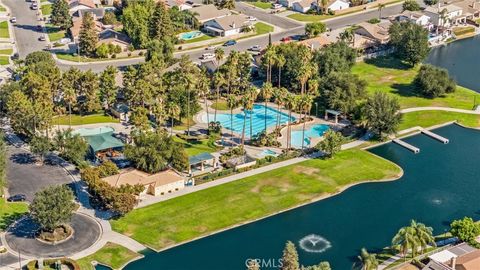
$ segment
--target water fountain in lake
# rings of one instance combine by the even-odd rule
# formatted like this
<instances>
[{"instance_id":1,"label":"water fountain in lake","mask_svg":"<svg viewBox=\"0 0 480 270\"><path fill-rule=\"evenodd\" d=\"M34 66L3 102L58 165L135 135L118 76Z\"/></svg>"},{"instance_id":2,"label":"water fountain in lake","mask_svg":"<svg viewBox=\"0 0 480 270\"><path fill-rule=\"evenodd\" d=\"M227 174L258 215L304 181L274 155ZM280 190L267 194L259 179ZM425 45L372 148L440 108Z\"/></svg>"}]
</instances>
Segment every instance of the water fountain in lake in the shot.
<instances>
[{"instance_id":1,"label":"water fountain in lake","mask_svg":"<svg viewBox=\"0 0 480 270\"><path fill-rule=\"evenodd\" d=\"M299 241L299 245L304 251L312 253L321 253L325 251L331 247L331 243L323 237L315 234L311 234L304 237Z\"/></svg>"}]
</instances>

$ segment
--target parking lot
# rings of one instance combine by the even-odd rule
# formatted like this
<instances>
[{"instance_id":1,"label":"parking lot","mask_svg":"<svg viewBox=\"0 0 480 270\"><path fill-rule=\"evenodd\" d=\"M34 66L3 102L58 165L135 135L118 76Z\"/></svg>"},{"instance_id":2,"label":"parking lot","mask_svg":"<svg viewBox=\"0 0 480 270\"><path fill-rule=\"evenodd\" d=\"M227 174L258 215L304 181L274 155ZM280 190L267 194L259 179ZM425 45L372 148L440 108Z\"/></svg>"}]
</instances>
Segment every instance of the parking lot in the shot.
<instances>
[{"instance_id":1,"label":"parking lot","mask_svg":"<svg viewBox=\"0 0 480 270\"><path fill-rule=\"evenodd\" d=\"M7 172L8 190L10 195L21 194L25 194L27 201L31 201L33 198L36 192L50 185L63 184L67 184L72 182L72 178L68 176L64 169L58 165L52 165L48 164L40 165L35 162L35 157L29 152L22 148L18 148L13 146L8 146Z\"/></svg>"}]
</instances>

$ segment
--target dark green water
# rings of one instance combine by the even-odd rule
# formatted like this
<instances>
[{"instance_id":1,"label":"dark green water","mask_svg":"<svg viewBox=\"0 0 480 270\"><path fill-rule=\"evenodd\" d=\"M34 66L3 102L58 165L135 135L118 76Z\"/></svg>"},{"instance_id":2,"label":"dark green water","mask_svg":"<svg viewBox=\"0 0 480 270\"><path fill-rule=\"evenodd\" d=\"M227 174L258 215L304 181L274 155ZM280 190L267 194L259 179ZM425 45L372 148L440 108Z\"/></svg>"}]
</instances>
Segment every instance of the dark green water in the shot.
<instances>
[{"instance_id":1,"label":"dark green water","mask_svg":"<svg viewBox=\"0 0 480 270\"><path fill-rule=\"evenodd\" d=\"M475 36L475 37L457 41L444 46L437 47L432 50L426 62L438 66L448 69L450 75L456 80L458 84L473 90L480 92L480 81L478 77L480 74L479 70L480 56L480 36Z\"/></svg>"},{"instance_id":2,"label":"dark green water","mask_svg":"<svg viewBox=\"0 0 480 270\"><path fill-rule=\"evenodd\" d=\"M424 135L418 135L404 140L422 149L417 155L395 144L386 144L370 151L400 165L406 172L400 180L392 182L363 184L351 188L337 196L253 223L196 241L159 253L147 252L146 257L127 266L125 270L163 269L202 270L220 269L224 270L245 269L244 263L247 258L260 258L272 262L280 257L286 240L296 242L302 264L308 265L324 261L329 261L335 270L349 270L361 247L365 247L370 250L378 249L389 245L392 237L400 227L408 223L412 218L433 227L437 235L443 233L451 220L465 216L471 216L478 219L480 207L480 132L453 125L435 130L435 132L450 139L450 144L445 145ZM320 235L331 242L331 248L322 253L308 253L298 247L298 241L303 237L310 234ZM260 269L275 269L265 266Z\"/></svg>"}]
</instances>

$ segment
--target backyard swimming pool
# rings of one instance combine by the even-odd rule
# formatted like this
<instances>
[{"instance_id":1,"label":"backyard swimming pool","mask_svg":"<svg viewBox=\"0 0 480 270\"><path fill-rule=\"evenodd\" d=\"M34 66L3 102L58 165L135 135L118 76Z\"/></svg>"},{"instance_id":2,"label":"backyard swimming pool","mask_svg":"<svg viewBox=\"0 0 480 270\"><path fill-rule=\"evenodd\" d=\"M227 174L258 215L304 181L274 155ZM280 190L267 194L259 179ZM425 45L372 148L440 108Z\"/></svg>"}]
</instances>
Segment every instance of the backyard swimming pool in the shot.
<instances>
[{"instance_id":1,"label":"backyard swimming pool","mask_svg":"<svg viewBox=\"0 0 480 270\"><path fill-rule=\"evenodd\" d=\"M246 117L245 128L245 136L249 139L253 133L253 135L256 135L263 131L265 127L265 105L255 104L252 111L247 111ZM245 116L243 112L231 115L227 114L217 114L216 120L220 122L223 127L229 130L233 130L235 133L242 134L244 121ZM267 124L267 128L271 127L276 125L278 115L280 118L280 124L284 124L288 122L288 115L284 113L272 108L267 106L267 112L266 116ZM202 122L207 123L214 120L214 114L209 114L209 119L207 119L207 115L205 113L202 117ZM250 132L250 119L252 123L252 134ZM292 116L291 120L293 121L296 119Z\"/></svg>"},{"instance_id":2,"label":"backyard swimming pool","mask_svg":"<svg viewBox=\"0 0 480 270\"><path fill-rule=\"evenodd\" d=\"M329 128L329 126L324 124L317 124L310 127L311 128L305 130L304 139L304 147L310 147L311 139L314 138L318 138L322 136ZM301 130L299 131L293 131L291 137L291 142L293 146L297 148L301 148L302 144L302 132Z\"/></svg>"},{"instance_id":3,"label":"backyard swimming pool","mask_svg":"<svg viewBox=\"0 0 480 270\"><path fill-rule=\"evenodd\" d=\"M187 32L179 34L179 38L183 40L188 40L196 38L201 36L204 34L200 31L190 31L192 32Z\"/></svg>"}]
</instances>

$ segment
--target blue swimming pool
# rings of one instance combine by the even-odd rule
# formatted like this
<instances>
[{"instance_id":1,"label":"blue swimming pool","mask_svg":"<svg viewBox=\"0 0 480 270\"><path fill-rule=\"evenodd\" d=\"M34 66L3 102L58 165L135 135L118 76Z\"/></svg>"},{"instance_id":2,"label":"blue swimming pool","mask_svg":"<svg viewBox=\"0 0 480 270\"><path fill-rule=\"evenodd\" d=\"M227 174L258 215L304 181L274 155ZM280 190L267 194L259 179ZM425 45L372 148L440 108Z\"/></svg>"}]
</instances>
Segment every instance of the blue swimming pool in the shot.
<instances>
[{"instance_id":1,"label":"blue swimming pool","mask_svg":"<svg viewBox=\"0 0 480 270\"><path fill-rule=\"evenodd\" d=\"M192 32L187 32L179 34L179 38L183 40L188 40L196 38L201 36L204 34L200 31L190 31Z\"/></svg>"},{"instance_id":2,"label":"blue swimming pool","mask_svg":"<svg viewBox=\"0 0 480 270\"><path fill-rule=\"evenodd\" d=\"M247 117L245 125L245 135L247 138L251 138L250 129L250 118L252 121L252 134L255 135L263 131L265 127L265 105L255 104L252 111L247 111L246 117ZM231 115L229 114L217 114L217 118L216 120L220 122L223 127L229 130L233 130L236 134L241 134L243 130L244 117L244 113L243 112ZM277 121L277 117L280 116L280 123L284 124L288 122L288 116L287 114L267 106L267 112L266 116L267 122L267 128L275 126ZM214 120L214 115L209 113L209 118L207 121L207 116L205 113L202 117L202 121L206 123ZM296 119L292 116L291 120L293 121Z\"/></svg>"},{"instance_id":3,"label":"blue swimming pool","mask_svg":"<svg viewBox=\"0 0 480 270\"><path fill-rule=\"evenodd\" d=\"M310 145L311 141L311 138L317 138L322 136L329 128L329 126L324 124L317 124L310 127L311 128L305 130L304 139L304 147L312 146L314 145ZM301 130L299 131L292 131L291 140L292 146L296 147L297 148L301 148L302 144L302 132Z\"/></svg>"}]
</instances>

